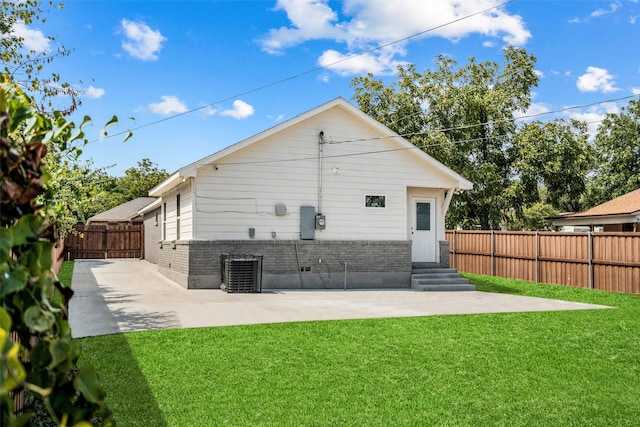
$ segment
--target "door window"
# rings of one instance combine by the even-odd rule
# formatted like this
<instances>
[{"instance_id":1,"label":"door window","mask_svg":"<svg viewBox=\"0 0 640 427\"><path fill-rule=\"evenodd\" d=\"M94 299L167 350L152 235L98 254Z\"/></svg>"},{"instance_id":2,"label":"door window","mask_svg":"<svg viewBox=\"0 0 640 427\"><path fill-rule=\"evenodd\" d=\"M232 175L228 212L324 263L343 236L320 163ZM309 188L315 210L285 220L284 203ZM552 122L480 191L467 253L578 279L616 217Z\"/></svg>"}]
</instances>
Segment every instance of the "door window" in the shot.
<instances>
[{"instance_id":1,"label":"door window","mask_svg":"<svg viewBox=\"0 0 640 427\"><path fill-rule=\"evenodd\" d=\"M430 230L431 222L431 203L422 203L418 202L416 205L416 220L417 218L416 229L419 230Z\"/></svg>"}]
</instances>

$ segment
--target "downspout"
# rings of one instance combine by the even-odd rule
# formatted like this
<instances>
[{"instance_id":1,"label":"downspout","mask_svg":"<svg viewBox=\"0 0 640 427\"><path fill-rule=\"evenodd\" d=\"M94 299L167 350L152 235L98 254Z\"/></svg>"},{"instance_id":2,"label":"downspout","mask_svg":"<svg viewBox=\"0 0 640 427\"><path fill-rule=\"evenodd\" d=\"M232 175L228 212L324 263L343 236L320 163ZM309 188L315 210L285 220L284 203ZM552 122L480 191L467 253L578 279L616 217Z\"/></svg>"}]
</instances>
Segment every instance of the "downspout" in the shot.
<instances>
[{"instance_id":1,"label":"downspout","mask_svg":"<svg viewBox=\"0 0 640 427\"><path fill-rule=\"evenodd\" d=\"M319 143L318 166L318 214L322 214L322 172L323 154L324 136L324 132L320 130L319 137Z\"/></svg>"},{"instance_id":2,"label":"downspout","mask_svg":"<svg viewBox=\"0 0 640 427\"><path fill-rule=\"evenodd\" d=\"M299 277L300 289L303 289L303 280L301 272L301 268L299 255L298 246L298 241L294 240L295 249L298 272Z\"/></svg>"},{"instance_id":3,"label":"downspout","mask_svg":"<svg viewBox=\"0 0 640 427\"><path fill-rule=\"evenodd\" d=\"M191 238L196 240L198 231L197 204L196 178L196 177L190 177L191 202Z\"/></svg>"}]
</instances>

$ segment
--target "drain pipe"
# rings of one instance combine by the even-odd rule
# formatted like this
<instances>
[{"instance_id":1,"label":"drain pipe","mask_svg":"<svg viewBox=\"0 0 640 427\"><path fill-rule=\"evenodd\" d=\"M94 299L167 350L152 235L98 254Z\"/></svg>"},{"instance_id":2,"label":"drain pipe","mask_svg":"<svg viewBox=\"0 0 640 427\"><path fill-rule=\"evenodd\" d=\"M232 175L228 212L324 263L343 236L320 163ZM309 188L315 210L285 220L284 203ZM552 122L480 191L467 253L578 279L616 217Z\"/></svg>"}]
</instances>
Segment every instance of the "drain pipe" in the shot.
<instances>
[{"instance_id":1,"label":"drain pipe","mask_svg":"<svg viewBox=\"0 0 640 427\"><path fill-rule=\"evenodd\" d=\"M318 166L318 214L322 213L322 174L323 152L323 146L325 142L324 139L324 132L320 130L319 137L319 143Z\"/></svg>"},{"instance_id":2,"label":"drain pipe","mask_svg":"<svg viewBox=\"0 0 640 427\"><path fill-rule=\"evenodd\" d=\"M294 240L295 249L297 265L298 269L299 280L300 284L300 289L303 289L303 280L301 272L301 268L299 255L298 246L297 240Z\"/></svg>"},{"instance_id":3,"label":"drain pipe","mask_svg":"<svg viewBox=\"0 0 640 427\"><path fill-rule=\"evenodd\" d=\"M344 261L345 270L344 271L344 290L347 290L347 261Z\"/></svg>"}]
</instances>

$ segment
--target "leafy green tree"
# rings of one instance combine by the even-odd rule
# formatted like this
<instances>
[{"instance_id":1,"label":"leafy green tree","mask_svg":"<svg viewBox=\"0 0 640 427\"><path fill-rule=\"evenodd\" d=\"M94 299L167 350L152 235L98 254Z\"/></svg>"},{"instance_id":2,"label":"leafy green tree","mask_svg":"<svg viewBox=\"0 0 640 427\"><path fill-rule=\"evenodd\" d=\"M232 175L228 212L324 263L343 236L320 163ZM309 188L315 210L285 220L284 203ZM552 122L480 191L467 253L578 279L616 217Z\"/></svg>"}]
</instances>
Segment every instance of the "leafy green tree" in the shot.
<instances>
[{"instance_id":1,"label":"leafy green tree","mask_svg":"<svg viewBox=\"0 0 640 427\"><path fill-rule=\"evenodd\" d=\"M600 157L598 158L599 166L595 175L588 185L588 190L584 200L585 208L593 207L606 201L640 188L640 100L635 99L630 101L626 107L622 107L620 112L607 114L596 135L594 143Z\"/></svg>"},{"instance_id":2,"label":"leafy green tree","mask_svg":"<svg viewBox=\"0 0 640 427\"><path fill-rule=\"evenodd\" d=\"M147 197L149 190L164 181L169 175L167 171L163 169L159 169L157 165L146 157L137 163L137 167L132 167L126 170L124 176L117 179L117 191L122 195L121 202L132 200L139 197Z\"/></svg>"},{"instance_id":3,"label":"leafy green tree","mask_svg":"<svg viewBox=\"0 0 640 427\"><path fill-rule=\"evenodd\" d=\"M524 125L513 139L513 144L510 148L513 167L514 179L509 190L511 205L515 210L528 208L542 201L539 189L544 188L545 192L544 201L557 211L570 212L580 210L580 201L586 187L587 177L595 165L596 152L589 142L586 124L575 120L555 120L548 122L535 121Z\"/></svg>"},{"instance_id":4,"label":"leafy green tree","mask_svg":"<svg viewBox=\"0 0 640 427\"><path fill-rule=\"evenodd\" d=\"M68 161L64 161L51 171L51 186L56 201L60 203L65 209L66 215L58 217L58 228L62 239L75 223L84 223L89 218L99 213L112 208L122 203L123 197L118 191L117 178L108 175L105 168L92 169L92 162L81 163Z\"/></svg>"},{"instance_id":5,"label":"leafy green tree","mask_svg":"<svg viewBox=\"0 0 640 427\"><path fill-rule=\"evenodd\" d=\"M79 342L73 340L66 316L66 305L52 298L54 287L68 300L73 292L61 284L52 272L52 248L55 241L55 222L60 211L51 193L47 146L56 146L60 152L76 149L76 142L84 144L82 128L64 119L61 113L54 112L52 118L33 107L33 101L13 84L3 82L0 86L0 201L0 360L0 413L2 426L18 426L32 423L33 411L17 416L11 393L20 390L31 392L44 406L48 420L40 418L37 423L53 424L57 426L86 426L95 423L114 425L104 400L105 394L98 381L95 369L88 364L77 366L81 351Z\"/></svg>"},{"instance_id":6,"label":"leafy green tree","mask_svg":"<svg viewBox=\"0 0 640 427\"><path fill-rule=\"evenodd\" d=\"M70 51L61 45L57 44L56 48L42 51L25 47L25 40L16 31L17 27L34 23L35 22L46 22L45 11L42 4L47 4L49 9L56 7L61 10L64 4L51 1L45 2L34 0L2 0L2 13L0 13L0 56L3 68L2 73L34 98L34 104L42 111L50 111L56 109L65 115L69 115L81 105L81 91L73 87L70 83L62 81L60 75L54 72L44 77L45 66L55 60L69 55ZM53 105L54 100L58 101L65 97L69 104L63 108ZM46 39L51 43L56 42L55 37L47 36Z\"/></svg>"},{"instance_id":7,"label":"leafy green tree","mask_svg":"<svg viewBox=\"0 0 640 427\"><path fill-rule=\"evenodd\" d=\"M502 67L497 62L479 62L470 57L468 64L461 66L452 58L440 55L436 58L435 69L419 74L413 65L398 68L398 82L387 86L370 74L353 80L354 99L363 111L407 138L415 145L453 169L474 183L474 188L454 198L447 217L447 227L454 227L491 229L500 227L510 202L505 193L512 171L508 148L517 131L513 118L515 113L526 111L531 102L531 88L537 86L538 78L534 70L536 58L521 48L508 47L503 50L504 60Z\"/></svg>"}]
</instances>

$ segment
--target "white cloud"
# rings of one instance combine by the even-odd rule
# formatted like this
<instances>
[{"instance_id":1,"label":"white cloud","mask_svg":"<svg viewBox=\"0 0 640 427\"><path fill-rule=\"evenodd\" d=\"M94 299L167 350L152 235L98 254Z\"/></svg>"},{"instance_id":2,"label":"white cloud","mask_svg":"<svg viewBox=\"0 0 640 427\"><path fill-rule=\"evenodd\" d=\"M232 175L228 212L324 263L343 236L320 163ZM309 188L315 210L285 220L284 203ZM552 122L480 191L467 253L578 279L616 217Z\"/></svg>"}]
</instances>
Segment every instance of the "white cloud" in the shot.
<instances>
[{"instance_id":1,"label":"white cloud","mask_svg":"<svg viewBox=\"0 0 640 427\"><path fill-rule=\"evenodd\" d=\"M569 23L573 23L580 24L589 22L591 18L598 18L603 16L609 14L615 13L622 5L620 1L616 1L609 4L609 9L597 9L591 13L586 17L582 18L576 17L570 20L569 19Z\"/></svg>"},{"instance_id":2,"label":"white cloud","mask_svg":"<svg viewBox=\"0 0 640 427\"><path fill-rule=\"evenodd\" d=\"M640 87L632 87L631 92L632 90L633 95L640 95Z\"/></svg>"},{"instance_id":3,"label":"white cloud","mask_svg":"<svg viewBox=\"0 0 640 427\"><path fill-rule=\"evenodd\" d=\"M209 106L205 106L207 107L201 108L201 113L206 116L212 116L218 113L218 110Z\"/></svg>"},{"instance_id":4,"label":"white cloud","mask_svg":"<svg viewBox=\"0 0 640 427\"><path fill-rule=\"evenodd\" d=\"M570 118L586 122L588 127L588 132L591 137L595 136L600 125L607 113L615 114L619 112L618 106L614 103L604 103L594 106L593 106L581 111L572 111L567 114Z\"/></svg>"},{"instance_id":5,"label":"white cloud","mask_svg":"<svg viewBox=\"0 0 640 427\"><path fill-rule=\"evenodd\" d=\"M232 117L238 120L246 118L254 114L255 111L253 106L245 102L240 100L233 101L233 109L224 110L219 113L222 116L227 116Z\"/></svg>"},{"instance_id":6,"label":"white cloud","mask_svg":"<svg viewBox=\"0 0 640 427\"><path fill-rule=\"evenodd\" d=\"M619 89L615 87L614 77L606 69L590 66L589 66L586 73L579 77L576 84L578 89L582 92L599 92L608 93L617 91Z\"/></svg>"},{"instance_id":7,"label":"white cloud","mask_svg":"<svg viewBox=\"0 0 640 427\"><path fill-rule=\"evenodd\" d=\"M613 13L619 9L620 7L620 3L618 2L614 2L610 4L610 9L598 9L591 13L590 16L593 17L599 17L604 15Z\"/></svg>"},{"instance_id":8,"label":"white cloud","mask_svg":"<svg viewBox=\"0 0 640 427\"><path fill-rule=\"evenodd\" d=\"M153 61L158 59L157 54L162 47L163 42L167 40L158 30L153 30L146 24L142 22L133 22L123 18L121 21L122 30L126 38L122 42L122 48L133 57L145 61Z\"/></svg>"},{"instance_id":9,"label":"white cloud","mask_svg":"<svg viewBox=\"0 0 640 427\"><path fill-rule=\"evenodd\" d=\"M97 99L100 98L105 95L106 91L104 89L100 88L96 88L91 85L86 89L84 90L84 94L88 97L93 99Z\"/></svg>"},{"instance_id":10,"label":"white cloud","mask_svg":"<svg viewBox=\"0 0 640 427\"><path fill-rule=\"evenodd\" d=\"M267 118L271 120L276 123L281 122L284 118L285 117L284 114L280 114L276 116L275 117L271 115L267 115Z\"/></svg>"},{"instance_id":11,"label":"white cloud","mask_svg":"<svg viewBox=\"0 0 640 427\"><path fill-rule=\"evenodd\" d=\"M540 115L543 115L551 110L546 104L542 103L532 103L529 107L526 112L522 113L518 111L514 112L514 119L534 120L538 120Z\"/></svg>"},{"instance_id":12,"label":"white cloud","mask_svg":"<svg viewBox=\"0 0 640 427\"><path fill-rule=\"evenodd\" d=\"M285 12L291 25L272 29L258 41L264 51L278 55L288 48L312 40L329 40L346 45L344 53L333 50L325 51L319 62L327 62L327 56L343 59L350 54L364 51L421 33L416 39L428 37L440 37L455 41L472 34L481 34L513 45L524 45L531 36L520 16L509 14L498 0L477 0L473 1L443 0L426 3L422 0L390 0L382 1L360 0L345 0L339 13L332 9L328 0L278 0L275 10ZM357 65L351 66L347 64L335 68L341 73L348 73L352 70L374 71L386 67L395 60L387 56L388 52L376 51L367 53L364 58L358 57L347 62L358 61ZM393 57L402 55L409 40L393 44ZM492 7L496 8L472 17L447 25L442 25ZM372 69L362 68L366 63L371 65ZM484 41L485 46L493 42Z\"/></svg>"},{"instance_id":13,"label":"white cloud","mask_svg":"<svg viewBox=\"0 0 640 427\"><path fill-rule=\"evenodd\" d=\"M34 30L30 28L22 22L14 22L12 29L12 34L23 39L23 44L26 49L41 53L46 52L50 50L50 40L39 30Z\"/></svg>"},{"instance_id":14,"label":"white cloud","mask_svg":"<svg viewBox=\"0 0 640 427\"><path fill-rule=\"evenodd\" d=\"M158 103L152 103L147 106L153 113L165 115L184 113L188 111L187 106L175 96L161 96L162 101Z\"/></svg>"},{"instance_id":15,"label":"white cloud","mask_svg":"<svg viewBox=\"0 0 640 427\"><path fill-rule=\"evenodd\" d=\"M381 52L376 55L372 53L367 53L351 57L342 54L334 50L325 50L318 60L319 65L327 68L340 75L347 76L355 74L365 74L368 72L375 74L392 74L398 66L405 63L393 60L393 51Z\"/></svg>"},{"instance_id":16,"label":"white cloud","mask_svg":"<svg viewBox=\"0 0 640 427\"><path fill-rule=\"evenodd\" d=\"M534 70L534 72L538 78L544 78L545 76L544 72L539 70Z\"/></svg>"}]
</instances>

